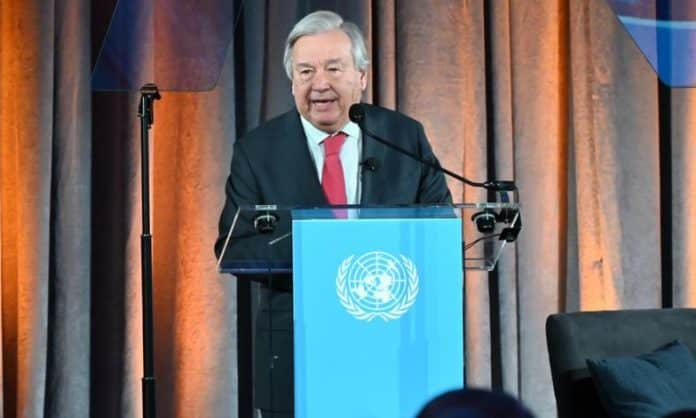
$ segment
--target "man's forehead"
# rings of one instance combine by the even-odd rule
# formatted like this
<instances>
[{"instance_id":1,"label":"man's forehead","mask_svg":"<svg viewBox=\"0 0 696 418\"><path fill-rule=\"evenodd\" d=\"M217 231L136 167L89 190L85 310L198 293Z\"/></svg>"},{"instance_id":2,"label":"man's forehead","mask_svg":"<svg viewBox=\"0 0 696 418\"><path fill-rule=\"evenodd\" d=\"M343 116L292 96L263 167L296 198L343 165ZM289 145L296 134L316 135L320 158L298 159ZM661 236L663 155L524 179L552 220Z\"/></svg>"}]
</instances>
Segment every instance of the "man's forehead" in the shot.
<instances>
[{"instance_id":1,"label":"man's forehead","mask_svg":"<svg viewBox=\"0 0 696 418\"><path fill-rule=\"evenodd\" d=\"M320 65L324 66L334 64L343 64L347 63L347 58L351 57L343 57L341 58L314 59L301 59L296 61L294 66L301 67L307 67L311 66Z\"/></svg>"},{"instance_id":2,"label":"man's forehead","mask_svg":"<svg viewBox=\"0 0 696 418\"><path fill-rule=\"evenodd\" d=\"M332 30L334 31L322 32L317 34L305 35L298 38L293 45L293 54L306 53L316 55L324 55L321 53L331 54L337 57L346 53L349 53L352 47L352 43L349 37L343 32L339 30Z\"/></svg>"}]
</instances>

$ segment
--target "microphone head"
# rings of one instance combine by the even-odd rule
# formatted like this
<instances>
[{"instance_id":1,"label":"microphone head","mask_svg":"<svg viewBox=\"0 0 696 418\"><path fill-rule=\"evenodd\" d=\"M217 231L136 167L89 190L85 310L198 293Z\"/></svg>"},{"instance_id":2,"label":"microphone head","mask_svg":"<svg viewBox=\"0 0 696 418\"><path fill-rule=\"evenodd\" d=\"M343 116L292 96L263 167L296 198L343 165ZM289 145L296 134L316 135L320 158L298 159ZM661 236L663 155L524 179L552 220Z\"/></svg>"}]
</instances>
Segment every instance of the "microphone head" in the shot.
<instances>
[{"instance_id":1,"label":"microphone head","mask_svg":"<svg viewBox=\"0 0 696 418\"><path fill-rule=\"evenodd\" d=\"M365 111L364 106L360 103L354 103L349 109L349 117L352 122L359 124L363 122L365 115Z\"/></svg>"},{"instance_id":2,"label":"microphone head","mask_svg":"<svg viewBox=\"0 0 696 418\"><path fill-rule=\"evenodd\" d=\"M483 184L483 187L489 190L501 192L508 191L517 191L517 187L514 181L506 180L491 180L493 181L488 181Z\"/></svg>"},{"instance_id":3,"label":"microphone head","mask_svg":"<svg viewBox=\"0 0 696 418\"><path fill-rule=\"evenodd\" d=\"M266 234L274 232L276 228L276 225L279 219L275 213L265 212L256 215L253 220L254 229L261 234Z\"/></svg>"}]
</instances>

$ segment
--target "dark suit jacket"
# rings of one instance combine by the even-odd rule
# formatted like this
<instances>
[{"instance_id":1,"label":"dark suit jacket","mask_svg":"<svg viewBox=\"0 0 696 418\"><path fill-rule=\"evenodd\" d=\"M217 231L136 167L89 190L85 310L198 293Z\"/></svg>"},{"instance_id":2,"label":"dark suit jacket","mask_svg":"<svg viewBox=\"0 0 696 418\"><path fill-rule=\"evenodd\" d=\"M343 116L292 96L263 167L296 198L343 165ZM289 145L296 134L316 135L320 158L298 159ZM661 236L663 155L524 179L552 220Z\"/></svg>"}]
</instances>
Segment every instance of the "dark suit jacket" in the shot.
<instances>
[{"instance_id":1,"label":"dark suit jacket","mask_svg":"<svg viewBox=\"0 0 696 418\"><path fill-rule=\"evenodd\" d=\"M220 218L218 239L215 246L216 254L219 255L237 209L241 205L253 205L324 206L328 204L317 176L315 165L309 150L298 112L293 110L271 120L250 132L235 144L230 174L226 184L226 202ZM362 170L361 205L383 205L451 203L451 196L442 173L429 167L379 143L363 133L361 162L370 157L379 161L379 168L373 171ZM400 113L376 106L366 106L365 127L379 136L425 159L437 162L420 123ZM251 219L240 219L242 225L233 236L226 252L225 258L291 260L289 239L285 240L288 244L275 246L274 251L268 251L267 237L257 236L249 225ZM280 214L278 230L289 231L290 225L289 216Z\"/></svg>"}]
</instances>

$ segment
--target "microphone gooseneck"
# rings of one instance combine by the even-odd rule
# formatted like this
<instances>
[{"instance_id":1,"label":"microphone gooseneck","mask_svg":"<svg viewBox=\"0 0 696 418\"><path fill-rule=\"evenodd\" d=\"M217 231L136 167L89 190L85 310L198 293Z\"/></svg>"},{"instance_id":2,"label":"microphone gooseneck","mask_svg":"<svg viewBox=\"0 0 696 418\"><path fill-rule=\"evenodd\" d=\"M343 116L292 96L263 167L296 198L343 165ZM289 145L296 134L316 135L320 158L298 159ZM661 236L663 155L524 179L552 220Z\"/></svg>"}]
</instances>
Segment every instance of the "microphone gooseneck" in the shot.
<instances>
[{"instance_id":1,"label":"microphone gooseneck","mask_svg":"<svg viewBox=\"0 0 696 418\"><path fill-rule=\"evenodd\" d=\"M502 181L494 180L483 182L477 182L470 180L439 165L423 158L393 143L382 138L378 135L366 128L365 123L365 106L360 103L355 103L349 109L349 119L360 126L361 130L378 142L403 154L425 165L444 173L453 178L468 185L494 191L514 191L517 189L514 181ZM366 168L375 171L370 169L368 165Z\"/></svg>"},{"instance_id":2,"label":"microphone gooseneck","mask_svg":"<svg viewBox=\"0 0 696 418\"><path fill-rule=\"evenodd\" d=\"M507 181L491 180L484 182L475 182L442 167L438 163L427 160L383 138L366 128L365 123L366 110L364 104L356 103L349 108L349 117L351 121L359 125L360 129L367 135L378 142L425 165L445 174L465 184L475 187L483 188L487 190L500 193L502 199L506 202L508 197L506 192L516 192L517 188L514 181ZM521 229L521 221L516 210L502 209L499 214L490 209L473 214L472 219L481 233L490 236L494 232L496 223L501 222L510 223L517 217L516 226L509 228L504 228L499 235L501 240L511 242L515 241ZM372 158L368 158L361 163L363 168L375 172L379 166L373 167L369 163L379 162Z\"/></svg>"}]
</instances>

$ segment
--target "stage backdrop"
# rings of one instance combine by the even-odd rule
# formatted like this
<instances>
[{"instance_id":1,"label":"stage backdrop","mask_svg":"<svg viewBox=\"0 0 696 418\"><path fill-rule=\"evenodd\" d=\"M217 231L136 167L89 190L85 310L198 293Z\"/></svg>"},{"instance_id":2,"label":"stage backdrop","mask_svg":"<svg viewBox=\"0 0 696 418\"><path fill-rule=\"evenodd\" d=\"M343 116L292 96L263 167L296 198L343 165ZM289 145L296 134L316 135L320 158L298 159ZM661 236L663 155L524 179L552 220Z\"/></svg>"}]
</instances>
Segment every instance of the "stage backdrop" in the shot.
<instances>
[{"instance_id":1,"label":"stage backdrop","mask_svg":"<svg viewBox=\"0 0 696 418\"><path fill-rule=\"evenodd\" d=\"M234 3L242 11L216 88L206 93L165 93L157 105L152 144L155 321L158 412L167 417L235 417L238 412L236 279L217 274L212 250L233 143L240 133L293 106L289 86L281 65L283 41L295 20L314 9L334 9L366 30L372 61L368 101L402 111L422 121L443 165L472 178L514 178L519 184L525 229L495 274L466 274L466 332L467 378L470 385L501 388L520 397L540 417L556 416L543 327L548 314L565 311L658 307L672 297L674 306L696 306L696 216L696 169L695 165L696 96L690 89L660 89L655 74L605 2L593 0L391 1L303 1L272 0ZM0 280L1 295L0 400L4 417L138 417L141 409L140 210L139 136L135 94L91 92L90 75L116 0L3 0L0 4ZM456 201L477 201L486 196L450 181ZM157 60L175 60L178 46L163 34Z\"/></svg>"}]
</instances>

